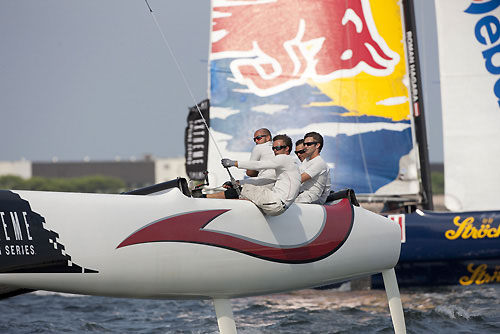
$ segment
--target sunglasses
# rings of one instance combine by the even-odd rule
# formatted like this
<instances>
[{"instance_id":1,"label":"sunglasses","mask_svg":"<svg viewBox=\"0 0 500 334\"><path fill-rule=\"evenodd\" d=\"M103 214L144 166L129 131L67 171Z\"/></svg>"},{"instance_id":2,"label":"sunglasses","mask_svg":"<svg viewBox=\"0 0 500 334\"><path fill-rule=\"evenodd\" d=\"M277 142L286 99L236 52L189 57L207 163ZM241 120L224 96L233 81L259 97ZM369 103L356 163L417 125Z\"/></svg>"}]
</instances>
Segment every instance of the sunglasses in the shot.
<instances>
[{"instance_id":1,"label":"sunglasses","mask_svg":"<svg viewBox=\"0 0 500 334\"><path fill-rule=\"evenodd\" d=\"M273 151L277 151L287 148L285 147L289 147L285 145L281 146L273 146L272 149Z\"/></svg>"},{"instance_id":2,"label":"sunglasses","mask_svg":"<svg viewBox=\"0 0 500 334\"><path fill-rule=\"evenodd\" d=\"M255 142L267 136L268 135L259 135L253 138L253 139Z\"/></svg>"},{"instance_id":3,"label":"sunglasses","mask_svg":"<svg viewBox=\"0 0 500 334\"><path fill-rule=\"evenodd\" d=\"M298 154L303 154L307 151L305 149L301 149L303 150L295 151L295 154L300 155Z\"/></svg>"},{"instance_id":4,"label":"sunglasses","mask_svg":"<svg viewBox=\"0 0 500 334\"><path fill-rule=\"evenodd\" d=\"M318 144L318 142L304 142L305 147L306 146L310 146Z\"/></svg>"}]
</instances>

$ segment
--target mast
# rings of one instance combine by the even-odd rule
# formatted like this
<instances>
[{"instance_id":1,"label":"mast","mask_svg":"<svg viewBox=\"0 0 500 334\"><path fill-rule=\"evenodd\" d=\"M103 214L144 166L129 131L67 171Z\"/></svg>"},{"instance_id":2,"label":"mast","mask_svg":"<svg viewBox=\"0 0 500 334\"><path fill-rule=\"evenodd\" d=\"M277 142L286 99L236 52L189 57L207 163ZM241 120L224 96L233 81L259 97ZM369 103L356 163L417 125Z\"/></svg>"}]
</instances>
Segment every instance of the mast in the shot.
<instances>
[{"instance_id":1,"label":"mast","mask_svg":"<svg viewBox=\"0 0 500 334\"><path fill-rule=\"evenodd\" d=\"M432 191L428 147L422 90L421 77L415 17L413 0L403 0L403 4L405 27L405 38L407 45L410 82L410 93L414 116L415 131L418 148L420 164L420 168L422 183L422 191L423 195L422 204L423 208L429 210L433 210L433 206Z\"/></svg>"}]
</instances>

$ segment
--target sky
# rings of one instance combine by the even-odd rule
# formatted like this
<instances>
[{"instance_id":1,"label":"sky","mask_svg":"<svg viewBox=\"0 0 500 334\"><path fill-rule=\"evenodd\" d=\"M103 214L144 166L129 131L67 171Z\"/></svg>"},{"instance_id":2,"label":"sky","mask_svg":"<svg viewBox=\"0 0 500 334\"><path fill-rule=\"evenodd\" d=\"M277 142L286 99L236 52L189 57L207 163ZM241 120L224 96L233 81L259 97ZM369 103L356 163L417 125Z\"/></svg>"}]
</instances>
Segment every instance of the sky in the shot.
<instances>
[{"instance_id":1,"label":"sky","mask_svg":"<svg viewBox=\"0 0 500 334\"><path fill-rule=\"evenodd\" d=\"M3 0L0 6L0 162L25 159L35 161L79 161L85 159L93 161L139 159L148 154L161 158L184 156L184 133L188 108L207 97L210 17L210 2L206 0L192 0L172 1L149 0L155 16L150 13L145 0L21 0L11 1ZM421 59L430 162L442 162L443 158L437 48L433 0L420 0L416 5L419 44ZM156 26L156 18L175 56L174 61ZM176 65L176 60L182 70L182 76Z\"/></svg>"}]
</instances>

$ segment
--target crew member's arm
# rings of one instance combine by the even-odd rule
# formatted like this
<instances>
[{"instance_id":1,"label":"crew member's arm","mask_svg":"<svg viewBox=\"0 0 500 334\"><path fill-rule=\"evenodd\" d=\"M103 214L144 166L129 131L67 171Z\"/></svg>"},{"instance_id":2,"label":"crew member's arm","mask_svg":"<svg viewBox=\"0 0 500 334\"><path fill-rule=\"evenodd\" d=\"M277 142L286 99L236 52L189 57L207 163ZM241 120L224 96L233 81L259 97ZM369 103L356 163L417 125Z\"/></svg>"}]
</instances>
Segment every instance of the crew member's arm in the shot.
<instances>
[{"instance_id":1,"label":"crew member's arm","mask_svg":"<svg viewBox=\"0 0 500 334\"><path fill-rule=\"evenodd\" d=\"M258 172L257 170L253 170L247 169L246 174L246 175L250 177L254 177L258 176Z\"/></svg>"},{"instance_id":2,"label":"crew member's arm","mask_svg":"<svg viewBox=\"0 0 500 334\"><path fill-rule=\"evenodd\" d=\"M252 161L257 161L261 160L261 154L257 144L257 146L252 150L251 155L249 160ZM258 172L257 170L247 169L246 171L246 175L250 177L254 177L258 176Z\"/></svg>"},{"instance_id":3,"label":"crew member's arm","mask_svg":"<svg viewBox=\"0 0 500 334\"><path fill-rule=\"evenodd\" d=\"M324 172L326 170L322 169L322 166L315 163L309 163L305 169L301 174L301 183L303 183L311 179Z\"/></svg>"},{"instance_id":4,"label":"crew member's arm","mask_svg":"<svg viewBox=\"0 0 500 334\"><path fill-rule=\"evenodd\" d=\"M255 170L270 169L277 169L284 166L286 162L279 156L272 158L274 159L259 161L238 161L232 160L225 158L221 160L221 162L224 168L235 167L242 169L251 169Z\"/></svg>"},{"instance_id":5,"label":"crew member's arm","mask_svg":"<svg viewBox=\"0 0 500 334\"><path fill-rule=\"evenodd\" d=\"M239 179L239 183L242 185L246 184L250 184L258 186L270 184L272 184L276 182L276 179L265 178L257 177L253 177L255 178L251 178L240 180Z\"/></svg>"},{"instance_id":6,"label":"crew member's arm","mask_svg":"<svg viewBox=\"0 0 500 334\"><path fill-rule=\"evenodd\" d=\"M301 183L303 183L311 179L312 178L308 173L304 172L301 175Z\"/></svg>"},{"instance_id":7,"label":"crew member's arm","mask_svg":"<svg viewBox=\"0 0 500 334\"><path fill-rule=\"evenodd\" d=\"M236 167L242 169L251 169L255 170L270 169L275 169L281 167L281 160L276 157L274 158L269 160L257 161L236 161L235 164Z\"/></svg>"}]
</instances>

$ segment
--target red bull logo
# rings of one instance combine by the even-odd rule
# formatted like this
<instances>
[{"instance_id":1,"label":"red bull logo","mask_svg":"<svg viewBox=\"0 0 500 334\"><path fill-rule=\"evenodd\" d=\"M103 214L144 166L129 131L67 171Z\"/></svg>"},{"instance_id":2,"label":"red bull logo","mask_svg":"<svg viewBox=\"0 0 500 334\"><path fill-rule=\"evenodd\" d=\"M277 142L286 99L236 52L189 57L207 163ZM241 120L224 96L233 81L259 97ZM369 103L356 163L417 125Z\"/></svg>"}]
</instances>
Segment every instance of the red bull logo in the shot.
<instances>
[{"instance_id":1,"label":"red bull logo","mask_svg":"<svg viewBox=\"0 0 500 334\"><path fill-rule=\"evenodd\" d=\"M310 0L242 0L226 1L214 1L213 16L212 53L213 59L234 58L229 66L235 81L247 87L253 93L260 96L269 96L306 83L327 83L336 79L353 77L363 72L369 75L378 77L390 75L394 70L400 59L400 55L392 50L378 32L368 0L332 0L328 1Z\"/></svg>"}]
</instances>

